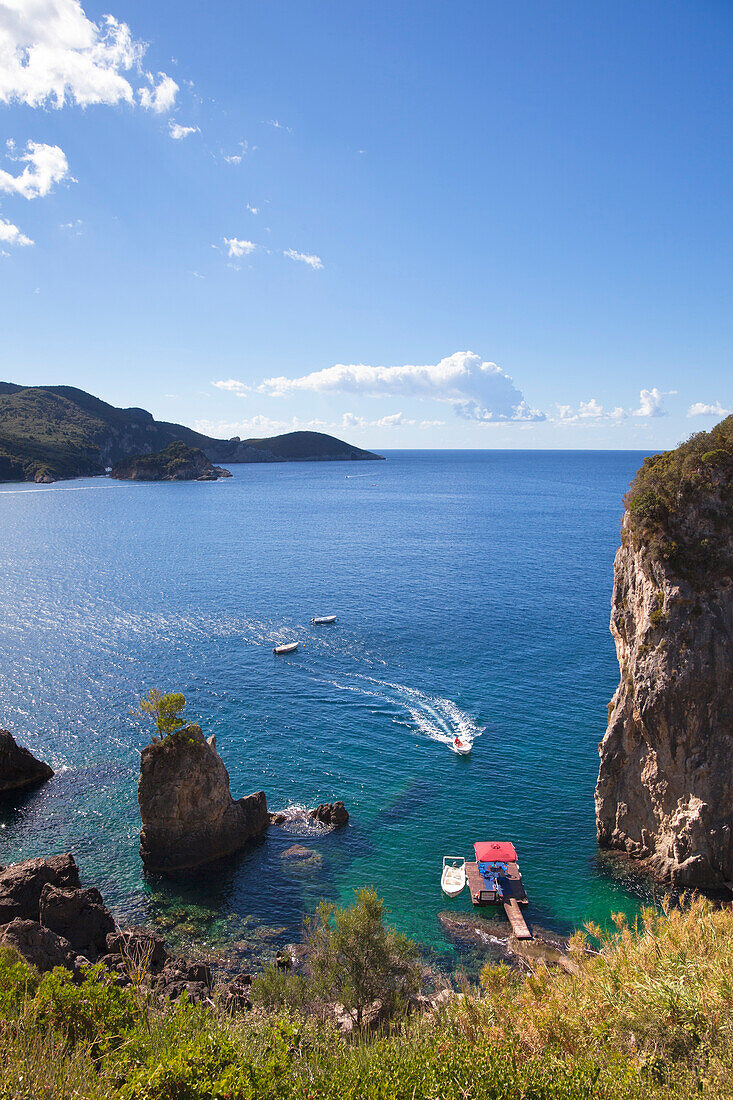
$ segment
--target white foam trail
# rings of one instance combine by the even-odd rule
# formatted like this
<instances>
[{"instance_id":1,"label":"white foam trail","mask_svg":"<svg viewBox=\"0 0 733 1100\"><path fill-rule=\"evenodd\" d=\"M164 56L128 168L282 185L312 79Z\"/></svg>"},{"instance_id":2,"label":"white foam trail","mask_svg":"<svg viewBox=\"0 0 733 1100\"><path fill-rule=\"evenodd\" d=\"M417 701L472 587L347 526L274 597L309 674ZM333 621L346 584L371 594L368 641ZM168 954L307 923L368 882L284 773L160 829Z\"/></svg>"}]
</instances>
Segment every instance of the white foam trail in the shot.
<instances>
[{"instance_id":1,"label":"white foam trail","mask_svg":"<svg viewBox=\"0 0 733 1100\"><path fill-rule=\"evenodd\" d=\"M353 681L362 681L361 685L357 682L329 681L334 687L384 701L406 712L414 728L423 735L452 749L455 737L460 736L462 740L472 743L483 731L466 712L462 711L453 700L431 695L414 688L365 676L354 676ZM363 686L364 682L374 686L370 688Z\"/></svg>"},{"instance_id":2,"label":"white foam trail","mask_svg":"<svg viewBox=\"0 0 733 1100\"><path fill-rule=\"evenodd\" d=\"M15 494L28 493L36 495L45 492L54 492L87 491L104 489L109 490L130 487L125 485L102 485L98 486L56 486L40 488L33 488L14 490L0 490L0 495L11 495Z\"/></svg>"}]
</instances>

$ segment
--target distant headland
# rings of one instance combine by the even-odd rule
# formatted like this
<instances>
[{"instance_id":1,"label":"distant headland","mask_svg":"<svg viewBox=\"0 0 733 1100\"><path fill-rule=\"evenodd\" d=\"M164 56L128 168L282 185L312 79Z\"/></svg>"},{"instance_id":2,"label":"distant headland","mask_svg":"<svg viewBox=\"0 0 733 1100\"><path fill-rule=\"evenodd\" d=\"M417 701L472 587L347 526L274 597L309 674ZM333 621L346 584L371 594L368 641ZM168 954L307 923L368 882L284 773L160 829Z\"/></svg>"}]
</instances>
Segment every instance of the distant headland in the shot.
<instances>
[{"instance_id":1,"label":"distant headland","mask_svg":"<svg viewBox=\"0 0 733 1100\"><path fill-rule=\"evenodd\" d=\"M193 448L199 448L212 463L381 460L383 456L353 446L326 433L298 431L268 438L222 440L206 436L182 425L155 420L148 411L138 408L117 408L80 389L67 386L24 387L10 382L0 382L0 481L31 481L46 483L68 478L100 475L108 468L130 457L162 451L171 444L180 441Z\"/></svg>"}]
</instances>

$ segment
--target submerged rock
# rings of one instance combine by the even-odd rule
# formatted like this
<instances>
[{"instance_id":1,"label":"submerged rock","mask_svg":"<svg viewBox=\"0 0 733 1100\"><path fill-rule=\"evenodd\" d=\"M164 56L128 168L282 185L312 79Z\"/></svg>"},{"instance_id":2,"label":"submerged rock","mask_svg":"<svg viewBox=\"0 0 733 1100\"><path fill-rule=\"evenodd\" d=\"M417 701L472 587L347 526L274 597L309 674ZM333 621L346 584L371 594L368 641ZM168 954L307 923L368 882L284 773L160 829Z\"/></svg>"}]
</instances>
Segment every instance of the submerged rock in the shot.
<instances>
[{"instance_id":1,"label":"submerged rock","mask_svg":"<svg viewBox=\"0 0 733 1100\"><path fill-rule=\"evenodd\" d=\"M173 873L190 870L235 852L267 827L269 819L264 791L260 791L235 801L231 797L229 775L216 750L215 737L206 739L198 725L191 725L148 746L142 751L138 798L142 822L140 854L146 868L152 871Z\"/></svg>"},{"instance_id":2,"label":"submerged rock","mask_svg":"<svg viewBox=\"0 0 733 1100\"><path fill-rule=\"evenodd\" d=\"M609 706L608 728L600 746L600 766L595 796L598 841L603 846L627 852L660 879L681 887L719 888L733 879L733 586L731 568L733 564L733 417L709 433L694 438L677 450L647 461L632 488L622 526L622 544L615 558L611 623L621 674L619 686Z\"/></svg>"},{"instance_id":3,"label":"submerged rock","mask_svg":"<svg viewBox=\"0 0 733 1100\"><path fill-rule=\"evenodd\" d=\"M39 785L52 777L54 773L50 766L34 757L29 750L18 745L9 731L0 729L0 793L7 791L27 788Z\"/></svg>"}]
</instances>

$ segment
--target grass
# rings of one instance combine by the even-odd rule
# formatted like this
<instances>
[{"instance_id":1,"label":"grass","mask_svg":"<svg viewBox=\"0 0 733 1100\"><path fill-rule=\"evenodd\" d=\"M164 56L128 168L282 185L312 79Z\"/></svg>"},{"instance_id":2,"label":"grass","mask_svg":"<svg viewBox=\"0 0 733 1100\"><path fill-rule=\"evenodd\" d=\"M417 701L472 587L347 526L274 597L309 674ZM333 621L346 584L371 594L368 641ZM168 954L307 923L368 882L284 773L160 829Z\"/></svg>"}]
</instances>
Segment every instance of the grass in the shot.
<instances>
[{"instance_id":1,"label":"grass","mask_svg":"<svg viewBox=\"0 0 733 1100\"><path fill-rule=\"evenodd\" d=\"M97 968L77 987L59 970L40 979L8 949L0 950L0 1053L5 1069L0 1080L0 1100L114 1099L119 1100L330 1100L555 1100L629 1100L705 1096L715 1100L733 1097L733 913L695 898L682 908L665 912L646 911L632 928L620 917L610 935L594 927L572 939L573 973L541 966L527 978L501 967L486 967L481 988L453 1001L438 1014L396 1018L388 1032L343 1040L328 1026L286 1010L229 1015L219 1009L179 1002L163 1013L141 984L120 990Z\"/></svg>"},{"instance_id":2,"label":"grass","mask_svg":"<svg viewBox=\"0 0 733 1100\"><path fill-rule=\"evenodd\" d=\"M625 498L635 547L644 546L652 558L667 562L677 573L697 586L730 572L733 562L733 550L730 537L731 512L733 508L733 416L729 416L710 431L698 433L675 449L645 459Z\"/></svg>"}]
</instances>

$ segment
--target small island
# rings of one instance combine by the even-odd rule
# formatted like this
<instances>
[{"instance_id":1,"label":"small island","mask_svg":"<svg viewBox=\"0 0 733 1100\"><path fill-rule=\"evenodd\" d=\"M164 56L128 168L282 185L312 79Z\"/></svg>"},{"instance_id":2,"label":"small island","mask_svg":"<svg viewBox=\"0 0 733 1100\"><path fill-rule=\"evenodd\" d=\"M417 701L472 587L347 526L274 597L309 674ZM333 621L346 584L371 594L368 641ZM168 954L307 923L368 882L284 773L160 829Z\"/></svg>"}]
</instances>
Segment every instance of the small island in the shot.
<instances>
[{"instance_id":1,"label":"small island","mask_svg":"<svg viewBox=\"0 0 733 1100\"><path fill-rule=\"evenodd\" d=\"M201 449L189 446L180 440L170 444L163 450L155 453L134 455L120 461L113 466L110 474L112 478L124 480L155 481L215 481L221 478L232 476L230 472L222 467L214 466Z\"/></svg>"}]
</instances>

